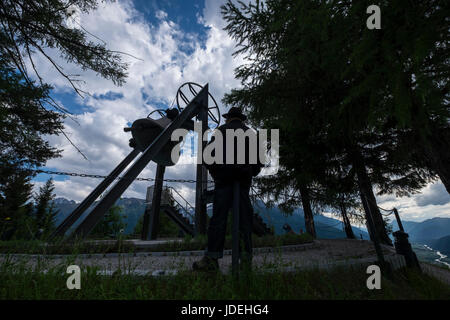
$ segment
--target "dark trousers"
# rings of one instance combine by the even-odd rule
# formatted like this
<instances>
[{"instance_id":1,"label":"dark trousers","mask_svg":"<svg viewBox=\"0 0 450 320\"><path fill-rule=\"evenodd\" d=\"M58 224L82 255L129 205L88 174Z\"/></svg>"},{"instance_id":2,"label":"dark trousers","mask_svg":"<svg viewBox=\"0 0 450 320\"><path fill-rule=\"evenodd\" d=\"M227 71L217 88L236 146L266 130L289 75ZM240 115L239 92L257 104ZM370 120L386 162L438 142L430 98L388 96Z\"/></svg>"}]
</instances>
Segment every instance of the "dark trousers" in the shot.
<instances>
[{"instance_id":1,"label":"dark trousers","mask_svg":"<svg viewBox=\"0 0 450 320\"><path fill-rule=\"evenodd\" d=\"M210 220L208 230L208 246L205 254L210 257L217 259L223 257L223 253L228 214L232 208L233 204L233 182L226 182L222 183L216 181L215 186L213 205L213 214ZM239 212L239 221L240 245L241 243L240 254L241 259L248 258L251 262L252 252L252 236L253 210L250 199L249 194L251 182L249 183L240 183Z\"/></svg>"}]
</instances>

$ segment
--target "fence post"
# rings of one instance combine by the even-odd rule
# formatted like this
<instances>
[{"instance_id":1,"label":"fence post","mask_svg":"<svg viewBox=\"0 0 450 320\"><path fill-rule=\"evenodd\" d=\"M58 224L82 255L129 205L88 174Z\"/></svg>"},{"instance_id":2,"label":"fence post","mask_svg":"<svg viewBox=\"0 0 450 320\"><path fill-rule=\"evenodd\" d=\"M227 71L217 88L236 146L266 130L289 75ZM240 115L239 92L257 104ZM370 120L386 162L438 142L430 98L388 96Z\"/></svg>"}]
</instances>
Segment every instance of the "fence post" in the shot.
<instances>
[{"instance_id":1,"label":"fence post","mask_svg":"<svg viewBox=\"0 0 450 320\"><path fill-rule=\"evenodd\" d=\"M412 249L411 245L409 242L408 238L408 234L403 231L400 230L393 233L395 240L394 247L395 245L396 253L403 255L405 259L407 267L417 268L420 272L421 270L420 264L419 262L416 255Z\"/></svg>"},{"instance_id":2,"label":"fence post","mask_svg":"<svg viewBox=\"0 0 450 320\"><path fill-rule=\"evenodd\" d=\"M240 187L239 182L235 181L233 185L233 212L232 235L232 271L233 275L238 276L239 272L239 214L239 203Z\"/></svg>"},{"instance_id":3,"label":"fence post","mask_svg":"<svg viewBox=\"0 0 450 320\"><path fill-rule=\"evenodd\" d=\"M403 255L405 259L406 264L408 267L417 268L420 272L421 270L420 264L415 253L412 249L411 245L408 239L409 235L405 232L398 212L396 208L394 208L393 211L395 215L399 229L399 230L393 233L395 240L394 245L397 253Z\"/></svg>"}]
</instances>

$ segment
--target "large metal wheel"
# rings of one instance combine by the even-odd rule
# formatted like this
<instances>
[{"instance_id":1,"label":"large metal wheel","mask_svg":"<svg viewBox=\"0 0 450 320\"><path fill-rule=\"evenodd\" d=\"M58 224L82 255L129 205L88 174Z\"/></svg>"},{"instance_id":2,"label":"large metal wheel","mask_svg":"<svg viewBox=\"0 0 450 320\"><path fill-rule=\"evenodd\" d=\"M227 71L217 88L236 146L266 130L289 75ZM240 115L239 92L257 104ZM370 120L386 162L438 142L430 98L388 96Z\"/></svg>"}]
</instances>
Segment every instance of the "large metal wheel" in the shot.
<instances>
[{"instance_id":1,"label":"large metal wheel","mask_svg":"<svg viewBox=\"0 0 450 320\"><path fill-rule=\"evenodd\" d=\"M176 97L177 107L180 112L184 109L195 96L200 92L203 87L197 83L191 82L186 82L180 86L177 92ZM209 91L208 94L208 125L210 129L214 129L218 127L221 119L218 105L216 101Z\"/></svg>"},{"instance_id":2,"label":"large metal wheel","mask_svg":"<svg viewBox=\"0 0 450 320\"><path fill-rule=\"evenodd\" d=\"M161 118L166 116L166 110L162 109L156 109L154 110L147 115L147 118L151 118L151 115L155 114L153 113L158 113L158 114Z\"/></svg>"}]
</instances>

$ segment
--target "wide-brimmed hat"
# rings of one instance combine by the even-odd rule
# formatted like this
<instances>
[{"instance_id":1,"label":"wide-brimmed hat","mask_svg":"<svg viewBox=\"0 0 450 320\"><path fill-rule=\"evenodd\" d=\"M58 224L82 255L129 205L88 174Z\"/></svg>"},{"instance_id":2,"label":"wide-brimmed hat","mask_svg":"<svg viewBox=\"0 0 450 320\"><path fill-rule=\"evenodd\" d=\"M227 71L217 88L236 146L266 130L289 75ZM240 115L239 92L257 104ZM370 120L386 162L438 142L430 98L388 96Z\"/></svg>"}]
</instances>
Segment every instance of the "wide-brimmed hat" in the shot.
<instances>
[{"instance_id":1,"label":"wide-brimmed hat","mask_svg":"<svg viewBox=\"0 0 450 320\"><path fill-rule=\"evenodd\" d=\"M238 118L244 121L248 118L244 114L243 115L241 109L237 107L233 107L231 108L230 108L229 112L222 115L225 119L234 118Z\"/></svg>"}]
</instances>

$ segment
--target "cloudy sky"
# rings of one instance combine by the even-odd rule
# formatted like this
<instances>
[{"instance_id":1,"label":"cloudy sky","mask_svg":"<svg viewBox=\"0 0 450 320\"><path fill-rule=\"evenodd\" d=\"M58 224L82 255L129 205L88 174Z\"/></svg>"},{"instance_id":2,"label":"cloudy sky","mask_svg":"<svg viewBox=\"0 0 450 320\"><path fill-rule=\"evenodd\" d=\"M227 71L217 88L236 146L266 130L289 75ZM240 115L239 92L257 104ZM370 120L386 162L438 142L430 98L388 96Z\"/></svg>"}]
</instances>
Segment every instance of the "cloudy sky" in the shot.
<instances>
[{"instance_id":1,"label":"cloudy sky","mask_svg":"<svg viewBox=\"0 0 450 320\"><path fill-rule=\"evenodd\" d=\"M118 87L90 72L81 73L76 66L63 64L66 73L81 74L86 83L84 88L91 94L83 99L75 94L67 81L58 75L45 59L38 57L38 69L45 79L54 86L54 97L75 115L76 122L70 119L65 121L66 133L89 160L84 159L69 143L64 137L54 136L48 138L51 144L63 150L62 158L50 160L44 169L58 171L106 175L131 151L128 142L131 136L122 130L135 120L145 117L154 109L166 108L172 104L178 87L185 82L192 81L201 84L209 83L210 91L216 99L222 111L226 109L219 103L225 93L240 85L235 78L233 70L244 61L239 57L231 57L236 45L221 28L225 26L220 14L221 0L165 1L133 0L119 0L113 3L101 3L99 9L87 15L80 15L78 23L97 38L92 37L92 41L104 40L110 49L128 53L122 58L129 63L128 76L125 86ZM395 205L405 220L419 221L438 216L450 216L450 197L441 183L435 183L423 189L421 193L409 198L396 198L392 196L379 197L380 206L391 209ZM62 176L54 176L57 196L80 201L102 180L97 179ZM195 179L195 164L187 163L167 168L165 178ZM134 182L122 196L144 198L148 182ZM172 183L185 197L194 202L194 184ZM151 162L139 177L154 177L156 165ZM36 188L50 176L41 173L35 178ZM56 60L59 55L53 51Z\"/></svg>"}]
</instances>

